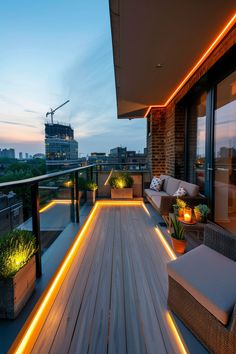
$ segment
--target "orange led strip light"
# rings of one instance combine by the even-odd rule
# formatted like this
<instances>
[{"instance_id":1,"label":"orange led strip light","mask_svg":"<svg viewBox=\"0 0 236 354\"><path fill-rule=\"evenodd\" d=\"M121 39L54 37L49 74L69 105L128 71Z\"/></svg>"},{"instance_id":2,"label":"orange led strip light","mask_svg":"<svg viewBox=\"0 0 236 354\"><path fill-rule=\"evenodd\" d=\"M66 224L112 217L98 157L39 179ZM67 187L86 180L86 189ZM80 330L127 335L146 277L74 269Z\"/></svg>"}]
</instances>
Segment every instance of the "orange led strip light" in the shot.
<instances>
[{"instance_id":1,"label":"orange led strip light","mask_svg":"<svg viewBox=\"0 0 236 354\"><path fill-rule=\"evenodd\" d=\"M219 34L199 60L195 65L185 77L177 87L167 100L164 105L153 105L149 106L146 112L144 117L147 117L151 110L151 109L156 108L165 108L176 95L189 79L196 71L212 52L220 42L223 38L230 30L235 24L236 22L236 12L234 15Z\"/></svg>"},{"instance_id":2,"label":"orange led strip light","mask_svg":"<svg viewBox=\"0 0 236 354\"><path fill-rule=\"evenodd\" d=\"M94 218L95 214L99 206L117 206L115 205L124 206L142 206L143 201L111 201L98 201L88 216L84 225L77 235L75 240L66 254L61 264L45 290L25 324L22 328L15 341L10 349L9 353L25 354L30 352L34 345L35 339L39 334L44 324L45 319L67 274L75 258L81 243L88 233L86 233Z\"/></svg>"}]
</instances>

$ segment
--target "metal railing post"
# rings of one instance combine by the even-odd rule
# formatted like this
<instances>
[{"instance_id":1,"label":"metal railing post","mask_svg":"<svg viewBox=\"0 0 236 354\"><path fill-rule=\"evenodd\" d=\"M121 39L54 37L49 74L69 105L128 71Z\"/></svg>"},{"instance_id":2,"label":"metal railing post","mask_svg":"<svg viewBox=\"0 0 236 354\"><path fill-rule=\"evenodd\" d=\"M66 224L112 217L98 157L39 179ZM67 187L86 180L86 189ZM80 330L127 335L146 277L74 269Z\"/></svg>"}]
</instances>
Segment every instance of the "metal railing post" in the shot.
<instances>
[{"instance_id":1,"label":"metal railing post","mask_svg":"<svg viewBox=\"0 0 236 354\"><path fill-rule=\"evenodd\" d=\"M81 222L80 221L80 206L79 189L79 184L78 175L78 171L76 171L75 174L75 204L76 202L75 206L76 222L77 223Z\"/></svg>"},{"instance_id":2,"label":"metal railing post","mask_svg":"<svg viewBox=\"0 0 236 354\"><path fill-rule=\"evenodd\" d=\"M40 228L40 224L39 203L39 196L38 183L34 183L36 184L31 185L31 195L32 215L32 231L36 239L36 245L37 249L36 256L36 275L37 277L41 277L42 273L41 252L41 245Z\"/></svg>"},{"instance_id":3,"label":"metal railing post","mask_svg":"<svg viewBox=\"0 0 236 354\"><path fill-rule=\"evenodd\" d=\"M75 222L75 212L74 207L75 197L74 193L75 195L74 191L75 193L75 182L74 173L72 176L71 194L71 222Z\"/></svg>"},{"instance_id":4,"label":"metal railing post","mask_svg":"<svg viewBox=\"0 0 236 354\"><path fill-rule=\"evenodd\" d=\"M90 179L92 182L93 178L93 167L91 167L90 170Z\"/></svg>"}]
</instances>

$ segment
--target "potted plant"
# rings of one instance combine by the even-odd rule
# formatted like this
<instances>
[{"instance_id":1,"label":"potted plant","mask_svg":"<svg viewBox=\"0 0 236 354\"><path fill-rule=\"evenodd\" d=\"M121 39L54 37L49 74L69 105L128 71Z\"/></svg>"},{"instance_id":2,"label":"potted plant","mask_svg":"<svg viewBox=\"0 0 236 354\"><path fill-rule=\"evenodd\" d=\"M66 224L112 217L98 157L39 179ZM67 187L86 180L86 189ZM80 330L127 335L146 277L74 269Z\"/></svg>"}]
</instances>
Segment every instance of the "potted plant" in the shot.
<instances>
[{"instance_id":1,"label":"potted plant","mask_svg":"<svg viewBox=\"0 0 236 354\"><path fill-rule=\"evenodd\" d=\"M197 222L207 223L207 218L210 212L210 210L206 204L200 204L194 207L194 211L195 217Z\"/></svg>"},{"instance_id":2,"label":"potted plant","mask_svg":"<svg viewBox=\"0 0 236 354\"><path fill-rule=\"evenodd\" d=\"M36 247L35 238L30 231L20 230L13 230L0 239L0 318L15 319L31 295L35 288L36 270L35 257Z\"/></svg>"},{"instance_id":3,"label":"potted plant","mask_svg":"<svg viewBox=\"0 0 236 354\"><path fill-rule=\"evenodd\" d=\"M185 202L179 198L176 199L176 204L173 205L174 212L175 216L180 216L178 217L183 218L184 214L184 209L186 206L186 202Z\"/></svg>"},{"instance_id":4,"label":"potted plant","mask_svg":"<svg viewBox=\"0 0 236 354\"><path fill-rule=\"evenodd\" d=\"M98 188L97 184L93 181L88 181L86 185L87 193L87 202L89 205L93 205L95 203L96 195L96 191Z\"/></svg>"},{"instance_id":5,"label":"potted plant","mask_svg":"<svg viewBox=\"0 0 236 354\"><path fill-rule=\"evenodd\" d=\"M175 252L182 254L185 252L186 244L186 240L184 234L184 230L182 225L180 221L175 218L171 218L173 228L173 232L171 234L172 245Z\"/></svg>"},{"instance_id":6,"label":"potted plant","mask_svg":"<svg viewBox=\"0 0 236 354\"><path fill-rule=\"evenodd\" d=\"M110 178L109 183L111 187L111 198L114 199L129 199L133 198L133 185L134 181L130 174L128 173L119 173L119 174Z\"/></svg>"}]
</instances>

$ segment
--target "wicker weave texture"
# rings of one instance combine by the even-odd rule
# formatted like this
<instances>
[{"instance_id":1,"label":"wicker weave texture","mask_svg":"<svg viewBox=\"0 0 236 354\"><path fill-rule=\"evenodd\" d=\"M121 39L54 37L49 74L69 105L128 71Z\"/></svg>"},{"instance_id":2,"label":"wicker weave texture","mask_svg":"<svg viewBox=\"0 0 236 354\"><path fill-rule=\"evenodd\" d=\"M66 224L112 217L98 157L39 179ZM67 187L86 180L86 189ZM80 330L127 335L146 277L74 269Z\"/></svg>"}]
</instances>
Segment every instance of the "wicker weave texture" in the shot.
<instances>
[{"instance_id":1,"label":"wicker weave texture","mask_svg":"<svg viewBox=\"0 0 236 354\"><path fill-rule=\"evenodd\" d=\"M178 283L174 279L169 276L169 283L168 306L184 323L206 347L211 353L220 354L236 354L236 314L234 310L231 320L227 328L222 324L204 307L192 296Z\"/></svg>"}]
</instances>

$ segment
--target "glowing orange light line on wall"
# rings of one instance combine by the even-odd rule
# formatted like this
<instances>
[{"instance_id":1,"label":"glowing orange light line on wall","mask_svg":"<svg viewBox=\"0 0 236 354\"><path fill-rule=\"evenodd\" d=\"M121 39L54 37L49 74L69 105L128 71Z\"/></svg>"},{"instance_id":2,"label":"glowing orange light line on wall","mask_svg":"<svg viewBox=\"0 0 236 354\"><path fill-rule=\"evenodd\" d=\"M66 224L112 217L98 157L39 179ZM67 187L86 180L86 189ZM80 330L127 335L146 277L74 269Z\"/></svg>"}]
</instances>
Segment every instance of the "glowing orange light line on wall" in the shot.
<instances>
[{"instance_id":1,"label":"glowing orange light line on wall","mask_svg":"<svg viewBox=\"0 0 236 354\"><path fill-rule=\"evenodd\" d=\"M153 105L149 106L146 112L144 117L148 117L147 116L153 108L165 108L176 95L189 79L196 71L200 66L212 52L220 42L223 38L235 24L236 22L236 12L233 17L231 19L226 25L220 33L208 48L206 51L195 65L185 77L170 96L167 100L164 105Z\"/></svg>"}]
</instances>

